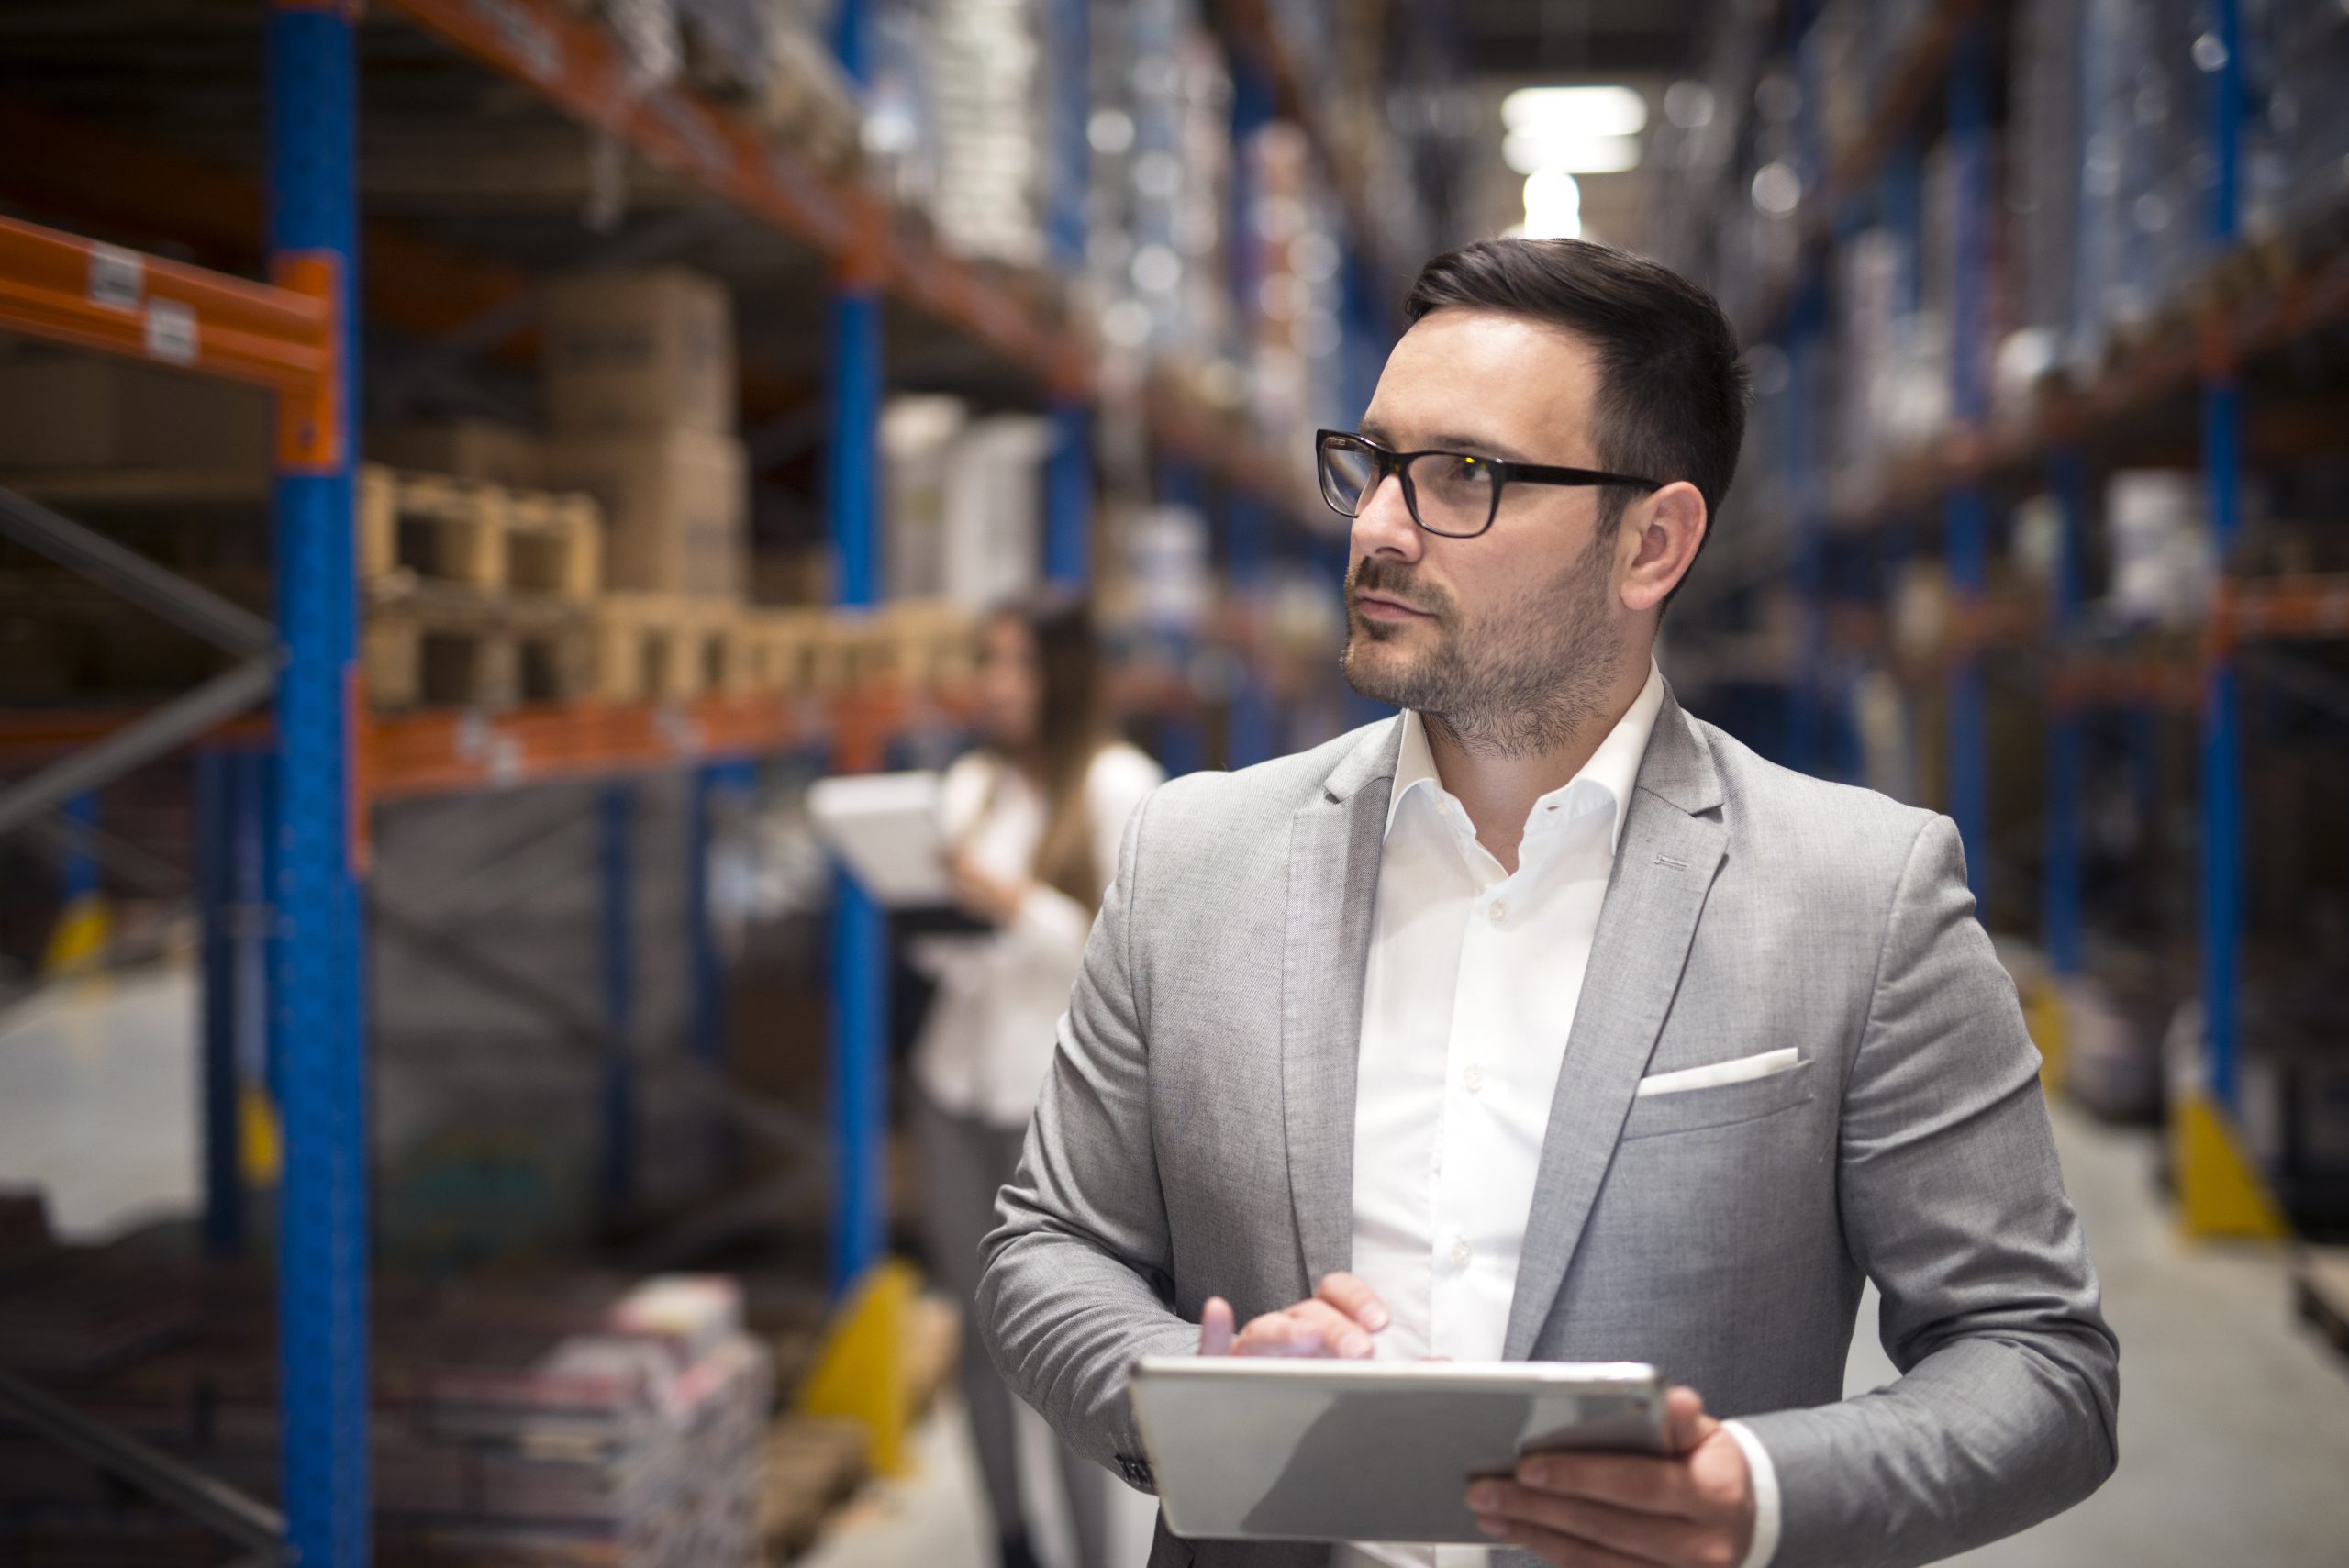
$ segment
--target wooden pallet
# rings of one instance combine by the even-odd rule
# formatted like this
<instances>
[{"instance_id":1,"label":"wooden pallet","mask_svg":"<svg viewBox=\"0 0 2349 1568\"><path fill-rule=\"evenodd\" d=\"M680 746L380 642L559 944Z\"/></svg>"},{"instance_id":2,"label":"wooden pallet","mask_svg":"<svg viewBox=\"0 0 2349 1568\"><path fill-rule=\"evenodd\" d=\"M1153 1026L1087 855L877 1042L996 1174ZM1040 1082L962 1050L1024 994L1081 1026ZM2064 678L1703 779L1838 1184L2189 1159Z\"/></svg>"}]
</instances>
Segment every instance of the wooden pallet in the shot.
<instances>
[{"instance_id":1,"label":"wooden pallet","mask_svg":"<svg viewBox=\"0 0 2349 1568\"><path fill-rule=\"evenodd\" d=\"M878 623L883 644L879 662L883 676L918 691L933 692L966 684L974 672L978 641L977 627L973 617L958 606L937 602L911 601L890 606Z\"/></svg>"},{"instance_id":2,"label":"wooden pallet","mask_svg":"<svg viewBox=\"0 0 2349 1568\"><path fill-rule=\"evenodd\" d=\"M962 1313L953 1302L935 1293L926 1293L914 1299L906 1325L903 1367L903 1379L911 1417L918 1419L928 1413L958 1365L962 1346Z\"/></svg>"},{"instance_id":3,"label":"wooden pallet","mask_svg":"<svg viewBox=\"0 0 2349 1568\"><path fill-rule=\"evenodd\" d=\"M509 707L518 704L575 701L592 693L594 670L590 621L583 606L562 598L518 598L420 584L401 593L376 595L367 608L361 646L369 700L380 711L425 706Z\"/></svg>"},{"instance_id":4,"label":"wooden pallet","mask_svg":"<svg viewBox=\"0 0 2349 1568\"><path fill-rule=\"evenodd\" d=\"M373 464L362 467L360 481L360 575L363 584L440 583L493 594L547 595L575 601L595 597L602 584L602 525L598 508L589 496L518 490L460 477L398 471Z\"/></svg>"},{"instance_id":5,"label":"wooden pallet","mask_svg":"<svg viewBox=\"0 0 2349 1568\"><path fill-rule=\"evenodd\" d=\"M739 674L740 607L730 601L653 594L610 593L595 599L589 611L593 628L593 690L607 702L628 704L688 700L716 692L742 690Z\"/></svg>"},{"instance_id":6,"label":"wooden pallet","mask_svg":"<svg viewBox=\"0 0 2349 1568\"><path fill-rule=\"evenodd\" d=\"M762 1531L767 1562L783 1563L796 1556L813 1542L827 1518L863 1482L869 1464L870 1437L862 1424L847 1418L793 1415L783 1417L770 1429L762 1506Z\"/></svg>"}]
</instances>

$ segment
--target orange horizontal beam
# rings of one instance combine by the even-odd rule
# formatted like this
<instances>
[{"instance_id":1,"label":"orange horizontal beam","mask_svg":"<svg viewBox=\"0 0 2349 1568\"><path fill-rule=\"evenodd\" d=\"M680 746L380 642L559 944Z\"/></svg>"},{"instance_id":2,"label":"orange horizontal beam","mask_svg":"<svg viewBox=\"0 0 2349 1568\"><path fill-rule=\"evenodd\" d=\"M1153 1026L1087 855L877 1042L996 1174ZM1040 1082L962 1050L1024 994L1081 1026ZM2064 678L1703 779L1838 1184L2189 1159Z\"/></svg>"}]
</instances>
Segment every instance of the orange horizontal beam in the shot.
<instances>
[{"instance_id":1,"label":"orange horizontal beam","mask_svg":"<svg viewBox=\"0 0 2349 1568\"><path fill-rule=\"evenodd\" d=\"M2154 654L2122 655L2074 655L2059 660L2049 674L2049 697L2057 707L2072 709L2099 706L2153 706L2191 710L2199 706L2203 691L2202 672L2198 661Z\"/></svg>"},{"instance_id":2,"label":"orange horizontal beam","mask_svg":"<svg viewBox=\"0 0 2349 1568\"><path fill-rule=\"evenodd\" d=\"M1864 530L1892 515L1921 506L1956 485L2042 462L2058 446L2099 438L2165 400L2189 394L2203 375L2210 336L2224 338L2228 361L2275 352L2313 333L2349 325L2349 252L2288 277L2276 288L2229 306L2218 305L2200 321L2179 321L2118 355L2089 384L2041 395L2032 406L1976 437L1954 428L1887 462L1883 480L1860 503L1838 509L1832 521L1839 529ZM2334 403L2303 398L2276 406L2249 402L2243 413L2246 450L2255 460L2271 460L2332 450L2330 428L2339 418ZM2247 249L2230 260L2247 260Z\"/></svg>"},{"instance_id":3,"label":"orange horizontal beam","mask_svg":"<svg viewBox=\"0 0 2349 1568\"><path fill-rule=\"evenodd\" d=\"M456 709L362 717L356 740L358 774L373 800L548 782L673 765L702 757L786 749L804 739L793 705L784 698L767 697L753 700L711 699L673 709L645 705L572 704L524 708L493 716Z\"/></svg>"},{"instance_id":4,"label":"orange horizontal beam","mask_svg":"<svg viewBox=\"0 0 2349 1568\"><path fill-rule=\"evenodd\" d=\"M26 155L0 161L0 192L47 216L95 228L194 246L214 265L260 269L263 261L264 205L259 185L244 174L123 135L99 123L0 101L0 146L23 150ZM363 308L371 318L423 337L454 328L531 285L528 275L471 254L446 249L378 219L362 226Z\"/></svg>"},{"instance_id":5,"label":"orange horizontal beam","mask_svg":"<svg viewBox=\"0 0 2349 1568\"><path fill-rule=\"evenodd\" d=\"M494 8L462 0L391 0L417 24L491 68L529 85L560 109L584 123L611 130L664 169L696 183L807 245L852 275L868 280L1030 368L1058 390L1081 394L1089 383L1089 361L1023 302L982 280L969 266L893 228L885 204L870 192L839 182L802 157L772 144L760 128L741 116L674 88L640 89L629 82L629 65L603 27L540 0L503 0Z\"/></svg>"},{"instance_id":6,"label":"orange horizontal beam","mask_svg":"<svg viewBox=\"0 0 2349 1568\"><path fill-rule=\"evenodd\" d=\"M33 224L0 217L0 328L61 343L155 361L295 393L314 394L325 384L332 365L329 306L312 296L116 248Z\"/></svg>"},{"instance_id":7,"label":"orange horizontal beam","mask_svg":"<svg viewBox=\"0 0 2349 1568\"><path fill-rule=\"evenodd\" d=\"M2213 600L2212 636L2222 646L2235 641L2337 639L2349 635L2349 574L2317 574L2269 579L2235 580Z\"/></svg>"},{"instance_id":8,"label":"orange horizontal beam","mask_svg":"<svg viewBox=\"0 0 2349 1568\"><path fill-rule=\"evenodd\" d=\"M1980 4L1980 0L1940 0L1933 9L1913 24L1905 48L1884 78L1886 84L1864 130L1829 151L1828 177L1817 194L1803 200L1796 220L1799 227L1795 259L1764 288L1761 306L1742 338L1748 344L1775 337L1785 328L1802 276L1818 260L1831 240L1836 216L1844 203L1875 177L1891 150L1898 145L1937 96L1962 28Z\"/></svg>"}]
</instances>

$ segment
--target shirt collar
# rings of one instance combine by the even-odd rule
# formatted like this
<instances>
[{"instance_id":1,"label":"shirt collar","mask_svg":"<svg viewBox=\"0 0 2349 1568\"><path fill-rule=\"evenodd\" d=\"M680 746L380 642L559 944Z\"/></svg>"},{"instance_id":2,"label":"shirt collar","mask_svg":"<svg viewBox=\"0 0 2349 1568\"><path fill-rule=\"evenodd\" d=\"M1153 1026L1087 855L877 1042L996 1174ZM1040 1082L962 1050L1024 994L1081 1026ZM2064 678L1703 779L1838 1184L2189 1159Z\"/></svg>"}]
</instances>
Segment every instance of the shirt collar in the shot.
<instances>
[{"instance_id":1,"label":"shirt collar","mask_svg":"<svg viewBox=\"0 0 2349 1568\"><path fill-rule=\"evenodd\" d=\"M1535 814L1587 783L1606 791L1611 801L1610 851L1619 846L1626 810L1663 702L1664 688L1660 671L1652 658L1647 677L1638 695L1575 777L1534 804ZM1446 797L1427 737L1424 720L1418 710L1407 710L1386 828L1391 834L1397 815L1409 791L1422 786L1438 800Z\"/></svg>"}]
</instances>

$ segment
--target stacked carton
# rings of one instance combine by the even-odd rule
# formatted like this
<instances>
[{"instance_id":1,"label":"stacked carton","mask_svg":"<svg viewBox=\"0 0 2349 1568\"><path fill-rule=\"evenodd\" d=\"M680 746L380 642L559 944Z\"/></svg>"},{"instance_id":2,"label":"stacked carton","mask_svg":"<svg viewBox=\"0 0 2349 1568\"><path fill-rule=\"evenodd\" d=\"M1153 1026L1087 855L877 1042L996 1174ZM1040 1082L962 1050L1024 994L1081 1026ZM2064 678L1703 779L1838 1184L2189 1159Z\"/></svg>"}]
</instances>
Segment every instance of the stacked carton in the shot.
<instances>
[{"instance_id":1,"label":"stacked carton","mask_svg":"<svg viewBox=\"0 0 2349 1568\"><path fill-rule=\"evenodd\" d=\"M590 1276L557 1276L496 1288L378 1284L372 1306L375 1327L369 1440L377 1561L391 1568L692 1568L748 1563L757 1551L774 1370L768 1346L745 1329L739 1286L716 1276L666 1276L628 1284ZM172 1343L111 1349L102 1358L60 1361L49 1339L12 1337L0 1322L0 1366L41 1367L40 1381L77 1410L251 1496L275 1501L280 1466L277 1385L267 1281L241 1271L217 1271L198 1283L186 1261L121 1248L60 1250L39 1266L53 1288L71 1289L148 1271L150 1300L176 1302L180 1320ZM196 1529L104 1484L89 1465L0 1416L0 1562L28 1564L214 1562Z\"/></svg>"},{"instance_id":2,"label":"stacked carton","mask_svg":"<svg viewBox=\"0 0 2349 1568\"><path fill-rule=\"evenodd\" d=\"M735 369L730 303L721 284L681 269L666 268L638 272L585 274L561 280L550 288L544 336L544 375L551 435L542 459L545 480L555 489L584 491L599 502L607 526L606 585L623 591L720 598L740 597L747 580L748 477L743 446L735 437Z\"/></svg>"}]
</instances>

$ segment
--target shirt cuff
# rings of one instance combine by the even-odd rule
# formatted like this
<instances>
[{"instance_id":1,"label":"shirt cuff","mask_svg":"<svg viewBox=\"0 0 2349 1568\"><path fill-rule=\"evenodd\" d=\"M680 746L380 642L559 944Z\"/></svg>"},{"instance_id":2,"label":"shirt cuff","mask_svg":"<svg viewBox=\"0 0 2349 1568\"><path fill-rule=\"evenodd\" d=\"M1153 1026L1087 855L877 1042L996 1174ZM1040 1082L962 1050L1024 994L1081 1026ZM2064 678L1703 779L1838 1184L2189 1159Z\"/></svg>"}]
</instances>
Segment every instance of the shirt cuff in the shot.
<instances>
[{"instance_id":1,"label":"shirt cuff","mask_svg":"<svg viewBox=\"0 0 2349 1568\"><path fill-rule=\"evenodd\" d=\"M1782 1526L1780 1493L1775 1466L1766 1449L1744 1424L1735 1419L1722 1422L1724 1429L1736 1440L1748 1463L1755 1506L1753 1536L1740 1568L1768 1568L1777 1550Z\"/></svg>"}]
</instances>

